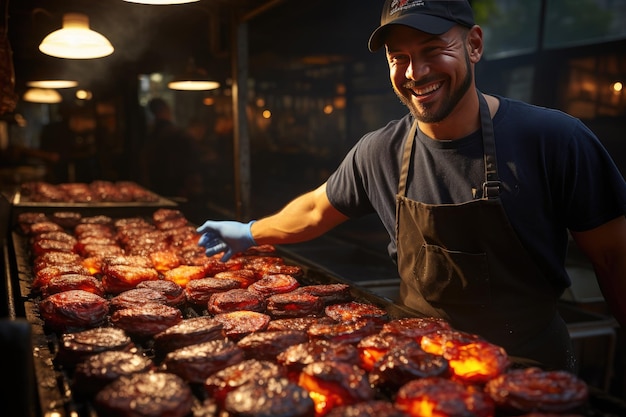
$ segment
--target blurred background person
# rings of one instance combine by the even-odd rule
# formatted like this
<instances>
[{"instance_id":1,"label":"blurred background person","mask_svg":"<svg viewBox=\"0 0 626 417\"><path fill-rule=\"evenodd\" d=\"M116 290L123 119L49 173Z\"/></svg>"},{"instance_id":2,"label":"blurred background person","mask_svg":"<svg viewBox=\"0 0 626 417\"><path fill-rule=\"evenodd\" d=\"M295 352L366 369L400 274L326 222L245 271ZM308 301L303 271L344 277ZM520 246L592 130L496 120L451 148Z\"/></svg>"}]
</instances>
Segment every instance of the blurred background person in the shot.
<instances>
[{"instance_id":1,"label":"blurred background person","mask_svg":"<svg viewBox=\"0 0 626 417\"><path fill-rule=\"evenodd\" d=\"M149 128L144 146L140 156L141 172L141 181L143 185L162 196L171 197L184 197L184 189L188 178L193 171L192 167L194 158L192 139L188 133L174 123L170 105L163 98L153 98L148 103L148 109L153 117L153 122Z\"/></svg>"},{"instance_id":2,"label":"blurred background person","mask_svg":"<svg viewBox=\"0 0 626 417\"><path fill-rule=\"evenodd\" d=\"M79 107L71 108L63 105L60 110L61 119L43 127L40 138L40 150L49 154L46 176L47 181L58 183L67 182L90 182L99 178L100 174L97 156L97 148L96 119L91 109L87 107Z\"/></svg>"}]
</instances>

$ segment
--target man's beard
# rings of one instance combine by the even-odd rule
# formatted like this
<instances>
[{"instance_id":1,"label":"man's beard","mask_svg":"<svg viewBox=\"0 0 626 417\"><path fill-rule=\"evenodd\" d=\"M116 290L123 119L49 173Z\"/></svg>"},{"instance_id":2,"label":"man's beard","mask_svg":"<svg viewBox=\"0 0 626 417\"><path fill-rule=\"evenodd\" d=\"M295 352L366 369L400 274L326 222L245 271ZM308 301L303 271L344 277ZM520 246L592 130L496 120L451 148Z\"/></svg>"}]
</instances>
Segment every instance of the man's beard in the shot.
<instances>
[{"instance_id":1,"label":"man's beard","mask_svg":"<svg viewBox=\"0 0 626 417\"><path fill-rule=\"evenodd\" d=\"M461 85L456 90L452 91L451 95L443 99L438 110L434 111L430 109L433 105L426 105L420 110L411 100L412 96L406 97L394 86L394 91L400 100L411 112L415 119L423 123L438 123L445 119L453 110L471 86L473 78L469 56L465 51L466 75Z\"/></svg>"}]
</instances>

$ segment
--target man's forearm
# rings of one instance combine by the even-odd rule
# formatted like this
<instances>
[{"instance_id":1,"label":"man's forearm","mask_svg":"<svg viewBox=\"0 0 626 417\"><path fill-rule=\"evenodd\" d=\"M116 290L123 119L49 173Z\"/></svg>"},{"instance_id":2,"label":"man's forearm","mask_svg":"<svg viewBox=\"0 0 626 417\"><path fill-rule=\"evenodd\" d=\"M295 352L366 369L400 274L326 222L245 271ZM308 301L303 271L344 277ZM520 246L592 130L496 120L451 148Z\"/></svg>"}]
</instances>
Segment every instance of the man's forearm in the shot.
<instances>
[{"instance_id":1,"label":"man's forearm","mask_svg":"<svg viewBox=\"0 0 626 417\"><path fill-rule=\"evenodd\" d=\"M253 237L258 244L281 244L303 242L320 236L348 218L336 210L329 203L325 193L325 184L317 189L300 196L289 203L276 214L260 219L253 224L251 229Z\"/></svg>"},{"instance_id":2,"label":"man's forearm","mask_svg":"<svg viewBox=\"0 0 626 417\"><path fill-rule=\"evenodd\" d=\"M623 329L626 329L626 258L618 259L608 267L594 267L598 282L611 313L620 324Z\"/></svg>"}]
</instances>

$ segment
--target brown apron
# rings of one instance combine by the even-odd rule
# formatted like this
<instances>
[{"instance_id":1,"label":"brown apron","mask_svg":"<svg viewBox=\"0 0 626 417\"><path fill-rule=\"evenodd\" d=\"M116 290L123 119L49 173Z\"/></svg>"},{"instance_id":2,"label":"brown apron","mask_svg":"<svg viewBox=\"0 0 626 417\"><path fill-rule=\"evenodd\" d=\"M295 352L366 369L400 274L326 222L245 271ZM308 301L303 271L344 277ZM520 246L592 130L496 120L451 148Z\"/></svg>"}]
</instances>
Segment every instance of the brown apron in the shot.
<instances>
[{"instance_id":1,"label":"brown apron","mask_svg":"<svg viewBox=\"0 0 626 417\"><path fill-rule=\"evenodd\" d=\"M558 291L552 287L520 242L507 217L500 202L493 127L487 102L478 91L485 160L485 179L482 198L459 204L431 205L408 199L406 193L408 172L411 162L417 126L415 121L406 140L396 202L396 233L398 256L398 268L401 279L400 295L403 303L425 315L444 318L456 329L479 334L491 342L505 348L510 356L526 364L534 364L549 369L563 369L574 370L574 358L567 328L557 311Z\"/></svg>"}]
</instances>

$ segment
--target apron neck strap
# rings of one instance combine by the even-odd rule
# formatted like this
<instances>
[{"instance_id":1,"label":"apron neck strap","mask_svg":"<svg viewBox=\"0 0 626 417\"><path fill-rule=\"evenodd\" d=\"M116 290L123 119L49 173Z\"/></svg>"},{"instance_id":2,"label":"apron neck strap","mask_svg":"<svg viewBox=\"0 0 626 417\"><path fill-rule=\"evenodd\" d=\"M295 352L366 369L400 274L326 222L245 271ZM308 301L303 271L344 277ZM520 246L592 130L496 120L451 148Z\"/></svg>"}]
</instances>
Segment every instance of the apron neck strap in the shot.
<instances>
[{"instance_id":1,"label":"apron neck strap","mask_svg":"<svg viewBox=\"0 0 626 417\"><path fill-rule=\"evenodd\" d=\"M477 90L479 101L479 110L483 141L485 169L485 181L482 186L483 190L483 198L493 199L499 197L500 187L500 182L497 170L495 140L493 125L488 105L482 94ZM415 119L406 138L402 161L398 190L399 195L406 196L406 188L409 168L417 130L417 121Z\"/></svg>"},{"instance_id":2,"label":"apron neck strap","mask_svg":"<svg viewBox=\"0 0 626 417\"><path fill-rule=\"evenodd\" d=\"M410 165L411 155L413 151L414 144L417 130L417 120L415 120L412 125L406 139L403 156L399 181L398 190L398 195L406 196L406 188L408 173Z\"/></svg>"},{"instance_id":3,"label":"apron neck strap","mask_svg":"<svg viewBox=\"0 0 626 417\"><path fill-rule=\"evenodd\" d=\"M497 170L496 156L495 139L493 124L490 114L489 108L485 98L481 92L477 90L479 101L479 108L483 141L485 172L485 181L482 186L483 190L483 198L489 199L498 198L500 191L500 182Z\"/></svg>"}]
</instances>

